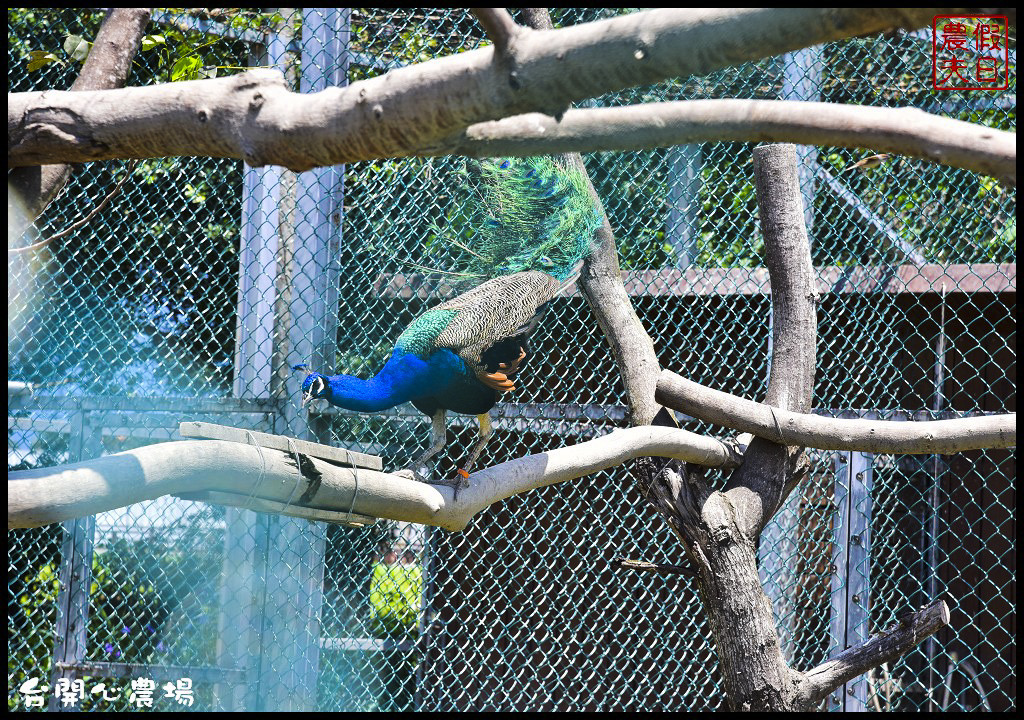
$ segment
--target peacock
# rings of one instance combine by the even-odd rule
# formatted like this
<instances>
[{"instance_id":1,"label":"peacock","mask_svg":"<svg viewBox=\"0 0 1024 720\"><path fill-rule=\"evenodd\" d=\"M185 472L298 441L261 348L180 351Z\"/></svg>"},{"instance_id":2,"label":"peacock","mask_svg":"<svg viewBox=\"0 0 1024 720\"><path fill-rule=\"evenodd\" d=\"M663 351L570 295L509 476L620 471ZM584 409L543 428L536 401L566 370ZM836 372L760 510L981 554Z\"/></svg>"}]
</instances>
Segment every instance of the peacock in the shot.
<instances>
[{"instance_id":1,"label":"peacock","mask_svg":"<svg viewBox=\"0 0 1024 720\"><path fill-rule=\"evenodd\" d=\"M515 389L515 378L530 355L529 337L539 325L546 305L575 279L585 258L592 252L594 233L603 219L580 172L561 168L544 156L480 162L474 181L466 208L468 233L445 242L459 258L459 273L472 288L422 313L402 332L382 370L368 380L344 374L326 376L312 371L302 383L303 403L320 398L342 408L372 414L408 401L432 420L432 442L407 471L416 479L425 480L425 464L446 446L446 411L477 416L481 434L457 476L446 482L457 489L468 486L469 473L493 432L489 412L502 396Z\"/></svg>"}]
</instances>

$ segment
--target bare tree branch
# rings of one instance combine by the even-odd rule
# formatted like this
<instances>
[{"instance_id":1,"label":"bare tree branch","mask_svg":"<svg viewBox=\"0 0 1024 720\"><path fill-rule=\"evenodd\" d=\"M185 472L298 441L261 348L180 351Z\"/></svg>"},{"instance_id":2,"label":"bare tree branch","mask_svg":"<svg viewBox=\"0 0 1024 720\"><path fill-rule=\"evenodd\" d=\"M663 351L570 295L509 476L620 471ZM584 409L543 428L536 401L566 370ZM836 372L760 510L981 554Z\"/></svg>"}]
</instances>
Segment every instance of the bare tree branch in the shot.
<instances>
[{"instance_id":1,"label":"bare tree branch","mask_svg":"<svg viewBox=\"0 0 1024 720\"><path fill-rule=\"evenodd\" d=\"M120 88L125 84L151 13L148 8L113 8L104 20L82 69L71 90L76 92ZM61 164L49 166L17 168L8 174L8 210L9 224L13 221L15 225L9 228L9 237L20 238L28 227L65 185L71 173L70 165Z\"/></svg>"},{"instance_id":2,"label":"bare tree branch","mask_svg":"<svg viewBox=\"0 0 1024 720\"><path fill-rule=\"evenodd\" d=\"M417 64L341 88L306 95L290 93L279 74L264 70L227 78L75 95L57 92L9 94L9 165L18 166L52 162L187 155L242 158L253 167L272 163L300 171L321 166L414 154L475 123L536 110L560 116L571 102L631 86L657 82L666 78L698 74L827 41L900 27L927 26L935 12L925 9L810 9L654 10L556 30L518 32L514 46L514 70L494 61L494 48L486 48Z\"/></svg>"},{"instance_id":3,"label":"bare tree branch","mask_svg":"<svg viewBox=\"0 0 1024 720\"><path fill-rule=\"evenodd\" d=\"M836 450L855 450L878 453L919 454L947 454L983 448L1003 448L1016 446L1016 426L1015 413L998 415L919 422L901 422L830 418L786 411L706 387L664 369L659 379L656 397L660 403L698 418L755 435L777 443Z\"/></svg>"},{"instance_id":4,"label":"bare tree branch","mask_svg":"<svg viewBox=\"0 0 1024 720\"><path fill-rule=\"evenodd\" d=\"M513 39L519 31L519 27L504 8L470 8L491 40L499 54L506 52Z\"/></svg>"},{"instance_id":5,"label":"bare tree branch","mask_svg":"<svg viewBox=\"0 0 1024 720\"><path fill-rule=\"evenodd\" d=\"M608 343L620 374L629 408L629 423L633 426L647 425L652 421L659 409L654 400L654 390L660 368L651 339L636 314L622 280L615 237L602 203L593 185L581 156L577 153L569 153L562 156L562 164L575 169L586 179L591 196L605 218L595 234L595 249L585 263L580 275L579 285ZM554 28L547 8L522 8L522 15L533 30L545 31Z\"/></svg>"},{"instance_id":6,"label":"bare tree branch","mask_svg":"<svg viewBox=\"0 0 1024 720\"><path fill-rule=\"evenodd\" d=\"M637 457L661 456L713 467L736 467L741 456L738 446L677 429L642 427L619 430L594 440L517 459L472 473L469 487L459 491L457 502L450 487L429 485L387 473L364 469L354 470L304 455L303 467L297 466L292 453L218 440L176 442L153 445L76 464L14 472L8 474L8 528L38 526L92 514L165 495L213 491L235 497L235 504L251 506L250 498L285 504L277 512L328 521L325 512L349 512L433 525L455 531L463 529L479 511L511 495L589 475ZM315 470L315 482L308 468Z\"/></svg>"},{"instance_id":7,"label":"bare tree branch","mask_svg":"<svg viewBox=\"0 0 1024 720\"><path fill-rule=\"evenodd\" d=\"M85 225L104 209L109 202L120 190L133 173L139 161L129 161L122 177L111 191L85 216L63 230L40 241L24 247L8 248L8 255L16 255L35 251L47 246L53 242L69 235Z\"/></svg>"},{"instance_id":8,"label":"bare tree branch","mask_svg":"<svg viewBox=\"0 0 1024 720\"><path fill-rule=\"evenodd\" d=\"M694 578L698 575L692 568L662 563L657 563L619 558L613 561L613 565L620 569L625 569L657 574L676 575Z\"/></svg>"},{"instance_id":9,"label":"bare tree branch","mask_svg":"<svg viewBox=\"0 0 1024 720\"><path fill-rule=\"evenodd\" d=\"M915 157L996 177L1010 184L1016 185L1016 134L931 114L915 108L889 108L822 103L763 100L717 99L657 103L611 108L569 109L560 120L536 112L473 125L425 153L434 155L453 154L476 156L495 156L647 149L699 142L786 142L865 149Z\"/></svg>"},{"instance_id":10,"label":"bare tree branch","mask_svg":"<svg viewBox=\"0 0 1024 720\"><path fill-rule=\"evenodd\" d=\"M846 650L839 655L806 673L803 690L808 698L808 705L813 707L837 688L879 665L899 659L921 642L950 623L950 612L945 602L939 600L918 612L909 614L901 619L897 626L857 646Z\"/></svg>"}]
</instances>

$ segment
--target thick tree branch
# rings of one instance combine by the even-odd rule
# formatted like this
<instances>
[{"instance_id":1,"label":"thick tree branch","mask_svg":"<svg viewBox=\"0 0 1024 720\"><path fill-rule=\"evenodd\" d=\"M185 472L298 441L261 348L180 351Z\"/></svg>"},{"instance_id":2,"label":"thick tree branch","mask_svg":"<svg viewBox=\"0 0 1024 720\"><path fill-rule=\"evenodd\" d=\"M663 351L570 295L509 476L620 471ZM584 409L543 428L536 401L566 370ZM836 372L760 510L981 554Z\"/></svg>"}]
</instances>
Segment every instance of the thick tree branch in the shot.
<instances>
[{"instance_id":1,"label":"thick tree branch","mask_svg":"<svg viewBox=\"0 0 1024 720\"><path fill-rule=\"evenodd\" d=\"M151 13L148 8L113 8L104 20L82 69L71 90L76 92L120 88L125 84ZM8 176L8 209L9 225L12 221L16 224L9 228L9 237L20 238L28 227L65 185L71 173L71 167L65 164L16 168Z\"/></svg>"},{"instance_id":2,"label":"thick tree branch","mask_svg":"<svg viewBox=\"0 0 1024 720\"><path fill-rule=\"evenodd\" d=\"M700 419L752 434L777 443L836 450L856 450L865 452L911 454L947 454L983 448L1003 448L1016 446L1016 413L955 419L918 422L902 422L831 418L786 411L706 387L666 370L659 377L656 396L659 402Z\"/></svg>"},{"instance_id":3,"label":"thick tree branch","mask_svg":"<svg viewBox=\"0 0 1024 720\"><path fill-rule=\"evenodd\" d=\"M839 655L806 673L803 690L806 695L808 707L817 706L829 693L873 668L887 662L893 662L903 656L921 642L950 623L950 613L946 603L940 600L916 613L910 614L900 620L898 625L858 646L846 650Z\"/></svg>"},{"instance_id":4,"label":"thick tree branch","mask_svg":"<svg viewBox=\"0 0 1024 720\"><path fill-rule=\"evenodd\" d=\"M765 402L798 412L810 411L815 369L817 283L804 221L804 210L797 169L795 145L766 145L754 149L754 175L761 227L765 242L765 261L771 281L771 295L773 350ZM758 440L751 443L742 466L735 471L726 486L726 494L736 509L737 523L749 540L755 540L781 503L796 469L796 461L802 449L794 442L777 444Z\"/></svg>"},{"instance_id":5,"label":"thick tree branch","mask_svg":"<svg viewBox=\"0 0 1024 720\"><path fill-rule=\"evenodd\" d=\"M756 439L748 447L742 464L731 476L724 491L714 491L702 483L669 482L655 487L662 495L670 487L673 505L694 566L698 569L698 586L716 646L728 705L735 710L776 710L797 708L800 675L787 666L781 650L770 602L758 580L756 542L762 528L777 508L796 469L801 450ZM768 269L772 280L772 299L774 351L767 397L798 410L810 408L816 333L814 275L803 217L803 206L797 177L795 148L790 145L761 146L754 150L754 171Z\"/></svg>"},{"instance_id":6,"label":"thick tree branch","mask_svg":"<svg viewBox=\"0 0 1024 720\"><path fill-rule=\"evenodd\" d=\"M9 94L9 165L16 166L54 162L187 155L242 158L251 165L277 164L298 171L320 166L415 154L476 123L539 110L559 117L572 102L626 87L654 83L666 78L699 74L827 41L900 27L913 28L927 26L935 12L924 9L813 9L655 10L557 30L517 32L514 48L514 70L496 60L494 48L485 48L398 69L379 77L309 95L290 94L279 74L256 70L236 77L94 93L81 97L57 92Z\"/></svg>"},{"instance_id":7,"label":"thick tree branch","mask_svg":"<svg viewBox=\"0 0 1024 720\"><path fill-rule=\"evenodd\" d=\"M997 177L1010 184L1016 184L1016 134L932 114L913 108L888 108L822 103L764 100L717 99L656 103L622 107L568 110L559 121L537 112L476 124L428 151L432 155L455 154L475 156L495 156L618 150L638 150L701 142L786 142L865 149L909 156Z\"/></svg>"},{"instance_id":8,"label":"thick tree branch","mask_svg":"<svg viewBox=\"0 0 1024 720\"><path fill-rule=\"evenodd\" d=\"M646 427L619 430L598 439L521 458L479 471L470 476L470 487L460 491L456 502L450 487L429 485L387 473L342 467L304 455L301 469L291 453L232 442L209 440L163 443L76 464L8 473L8 528L33 527L96 513L165 495L214 491L234 497L237 505L255 507L249 499L283 504L277 512L328 521L327 512L354 513L439 526L453 531L462 530L480 510L515 494L588 475L638 457L661 456L713 467L735 467L741 456L737 446L677 429Z\"/></svg>"},{"instance_id":9,"label":"thick tree branch","mask_svg":"<svg viewBox=\"0 0 1024 720\"><path fill-rule=\"evenodd\" d=\"M636 314L622 280L614 234L607 216L602 207L603 222L595 234L596 249L585 263L578 282L610 348L620 375L629 408L629 424L634 427L650 424L659 409L653 397L660 368L651 338ZM566 161L583 172L588 181L593 198L600 206L600 201L585 171L582 159L579 155L569 155Z\"/></svg>"}]
</instances>

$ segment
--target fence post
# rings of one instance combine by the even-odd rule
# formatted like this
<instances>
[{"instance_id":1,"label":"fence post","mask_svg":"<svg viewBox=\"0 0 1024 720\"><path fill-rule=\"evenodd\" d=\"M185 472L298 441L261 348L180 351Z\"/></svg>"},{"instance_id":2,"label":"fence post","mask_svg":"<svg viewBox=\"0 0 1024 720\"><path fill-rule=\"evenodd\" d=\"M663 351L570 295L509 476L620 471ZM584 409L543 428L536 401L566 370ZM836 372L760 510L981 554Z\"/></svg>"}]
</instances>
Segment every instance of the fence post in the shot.
<instances>
[{"instance_id":1,"label":"fence post","mask_svg":"<svg viewBox=\"0 0 1024 720\"><path fill-rule=\"evenodd\" d=\"M62 523L64 531L58 573L58 589L54 635L53 663L51 673L51 692L48 702L48 711L73 711L78 709L78 704L66 707L62 705L56 692L58 681L63 680L71 681L77 677L77 671L69 666L85 662L88 639L89 601L95 533L95 516L91 515ZM76 401L77 407L71 418L69 460L74 463L99 454L92 440L88 415L82 408L80 401Z\"/></svg>"},{"instance_id":2,"label":"fence post","mask_svg":"<svg viewBox=\"0 0 1024 720\"><path fill-rule=\"evenodd\" d=\"M274 369L278 372L271 379L271 394L282 401L277 432L329 444L330 430L327 418L307 424L298 407L298 378L289 373L288 366L307 361L318 371L332 372L336 361L337 314L344 166L315 169L293 177L291 184L283 184L280 207L281 261L277 283ZM266 549L266 602L263 629L263 661L260 671L260 693L265 709L298 711L315 709L319 673L320 621L326 533L324 525L282 516L268 518L270 534ZM339 8L305 8L303 14L299 91L309 93L347 81L350 10Z\"/></svg>"},{"instance_id":3,"label":"fence post","mask_svg":"<svg viewBox=\"0 0 1024 720\"><path fill-rule=\"evenodd\" d=\"M838 453L836 460L835 507L833 519L833 548L830 627L832 656L869 639L870 579L870 535L872 508L871 492L873 479L873 454L856 452ZM846 684L832 695L828 708L848 711L866 711L868 696L867 676L863 675Z\"/></svg>"},{"instance_id":4,"label":"fence post","mask_svg":"<svg viewBox=\"0 0 1024 720\"><path fill-rule=\"evenodd\" d=\"M783 73L781 95L781 100L816 102L820 101L821 78L823 69L822 46L818 45L782 55ZM814 200L816 189L815 173L817 150L816 146L808 145L798 145L796 149L798 160L798 171L799 183L804 202L805 220L810 241L813 247L814 227Z\"/></svg>"},{"instance_id":5,"label":"fence post","mask_svg":"<svg viewBox=\"0 0 1024 720\"><path fill-rule=\"evenodd\" d=\"M673 248L676 254L676 266L685 269L696 262L699 251L699 219L702 155L700 145L688 144L669 148L666 155L668 193L666 200L668 208L665 224L665 242Z\"/></svg>"}]
</instances>

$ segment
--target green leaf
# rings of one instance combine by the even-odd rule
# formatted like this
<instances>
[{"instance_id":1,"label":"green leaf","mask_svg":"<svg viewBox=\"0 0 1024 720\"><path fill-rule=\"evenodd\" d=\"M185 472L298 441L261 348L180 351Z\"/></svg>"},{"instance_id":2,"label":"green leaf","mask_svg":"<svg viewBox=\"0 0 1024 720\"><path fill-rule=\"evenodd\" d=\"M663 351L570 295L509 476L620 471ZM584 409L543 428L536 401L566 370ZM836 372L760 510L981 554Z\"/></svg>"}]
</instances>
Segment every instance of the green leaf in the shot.
<instances>
[{"instance_id":1,"label":"green leaf","mask_svg":"<svg viewBox=\"0 0 1024 720\"><path fill-rule=\"evenodd\" d=\"M78 62L82 62L87 58L93 44L86 41L80 35L69 35L66 39L63 46L66 53L74 60Z\"/></svg>"},{"instance_id":2,"label":"green leaf","mask_svg":"<svg viewBox=\"0 0 1024 720\"><path fill-rule=\"evenodd\" d=\"M48 64L55 62L60 62L60 59L52 53L44 51L31 51L29 55L28 71L32 72Z\"/></svg>"},{"instance_id":3,"label":"green leaf","mask_svg":"<svg viewBox=\"0 0 1024 720\"><path fill-rule=\"evenodd\" d=\"M197 79L202 65L201 59L193 55L180 58L174 63L171 72L171 82Z\"/></svg>"},{"instance_id":4,"label":"green leaf","mask_svg":"<svg viewBox=\"0 0 1024 720\"><path fill-rule=\"evenodd\" d=\"M161 44L166 44L166 38L162 35L147 35L143 37L141 44L141 49L144 51L148 51Z\"/></svg>"}]
</instances>

